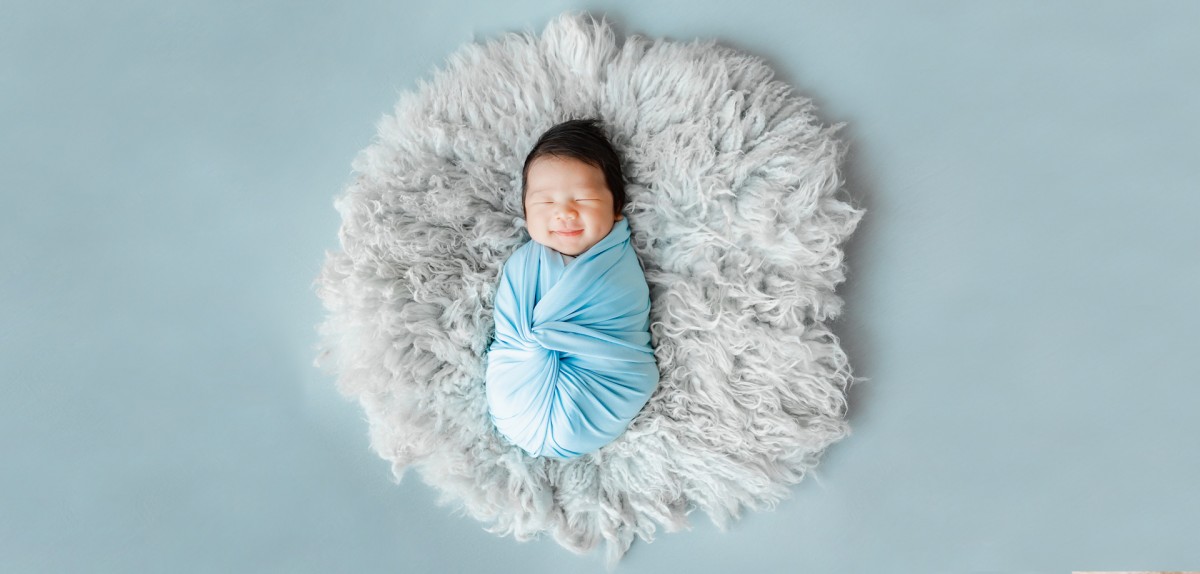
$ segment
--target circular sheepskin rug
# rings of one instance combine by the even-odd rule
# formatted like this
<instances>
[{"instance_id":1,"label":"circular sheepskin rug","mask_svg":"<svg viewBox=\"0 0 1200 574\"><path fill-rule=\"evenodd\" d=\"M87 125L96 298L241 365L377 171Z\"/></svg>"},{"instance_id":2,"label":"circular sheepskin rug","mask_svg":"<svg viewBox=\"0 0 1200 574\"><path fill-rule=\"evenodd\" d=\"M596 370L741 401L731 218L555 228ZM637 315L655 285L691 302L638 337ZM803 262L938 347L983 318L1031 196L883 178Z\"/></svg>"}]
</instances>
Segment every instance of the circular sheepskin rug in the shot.
<instances>
[{"instance_id":1,"label":"circular sheepskin rug","mask_svg":"<svg viewBox=\"0 0 1200 574\"><path fill-rule=\"evenodd\" d=\"M329 252L314 286L326 309L316 365L336 374L339 391L359 401L369 421L371 447L390 464L396 483L410 466L441 493L437 502L484 521L491 532L525 541L547 532L561 545L582 555L604 540L610 568L625 554L636 535L649 543L659 525L669 532L691 527L686 515L701 508L722 531L746 509L772 508L817 464L826 447L848 435L846 390L856 381L838 338L827 325L843 307L834 287L845 280L842 246L866 211L836 197L843 184L839 168L848 146L834 136L844 124L820 126L811 101L792 92L761 59L710 41L685 43L631 35L618 44L611 24L583 13L567 12L553 19L539 35L528 31L462 47L378 122L377 138L353 160L354 173L334 203L341 216L340 251ZM628 202L624 211L650 290L652 344L661 379L655 392L621 437L592 453L568 461L530 456L498 434L489 419L484 383L487 350L494 330L493 301L506 257L530 238L522 220L521 175L524 159L540 134L560 121L599 117L622 158Z\"/></svg>"}]
</instances>

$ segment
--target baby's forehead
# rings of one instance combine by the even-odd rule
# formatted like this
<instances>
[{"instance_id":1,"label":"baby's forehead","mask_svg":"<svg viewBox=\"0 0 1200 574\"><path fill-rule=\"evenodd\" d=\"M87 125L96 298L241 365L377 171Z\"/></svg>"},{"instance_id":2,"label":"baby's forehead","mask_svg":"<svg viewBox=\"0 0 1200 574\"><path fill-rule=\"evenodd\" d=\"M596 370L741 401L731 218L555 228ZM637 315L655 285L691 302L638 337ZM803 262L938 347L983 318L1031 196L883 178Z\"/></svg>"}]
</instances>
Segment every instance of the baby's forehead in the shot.
<instances>
[{"instance_id":1,"label":"baby's forehead","mask_svg":"<svg viewBox=\"0 0 1200 574\"><path fill-rule=\"evenodd\" d=\"M604 177L603 171L599 166L573 158L561 158L554 156L545 156L535 159L530 165L526 174L529 179L553 181L561 180L585 182L603 181Z\"/></svg>"},{"instance_id":2,"label":"baby's forehead","mask_svg":"<svg viewBox=\"0 0 1200 574\"><path fill-rule=\"evenodd\" d=\"M572 192L584 192L611 193L604 179L600 178L580 177L554 177L543 179L531 177L527 183L527 196L529 197L561 191Z\"/></svg>"}]
</instances>

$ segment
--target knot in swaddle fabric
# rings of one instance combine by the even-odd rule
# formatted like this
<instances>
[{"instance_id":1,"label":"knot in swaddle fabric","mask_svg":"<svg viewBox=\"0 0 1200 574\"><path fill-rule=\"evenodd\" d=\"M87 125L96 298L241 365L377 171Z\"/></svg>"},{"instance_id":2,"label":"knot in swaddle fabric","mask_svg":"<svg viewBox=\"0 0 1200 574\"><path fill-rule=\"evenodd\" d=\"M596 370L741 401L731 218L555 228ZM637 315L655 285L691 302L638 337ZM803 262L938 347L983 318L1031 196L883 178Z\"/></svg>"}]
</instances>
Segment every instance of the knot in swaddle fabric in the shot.
<instances>
[{"instance_id":1,"label":"knot in swaddle fabric","mask_svg":"<svg viewBox=\"0 0 1200 574\"><path fill-rule=\"evenodd\" d=\"M592 452L614 440L624 431L658 386L659 374L650 343L649 322L650 301L648 283L632 246L627 219L617 220L609 234L566 266L557 251L531 240L522 245L505 262L495 300L495 338L487 352L486 391L490 418L501 435L533 456L571 458Z\"/></svg>"}]
</instances>

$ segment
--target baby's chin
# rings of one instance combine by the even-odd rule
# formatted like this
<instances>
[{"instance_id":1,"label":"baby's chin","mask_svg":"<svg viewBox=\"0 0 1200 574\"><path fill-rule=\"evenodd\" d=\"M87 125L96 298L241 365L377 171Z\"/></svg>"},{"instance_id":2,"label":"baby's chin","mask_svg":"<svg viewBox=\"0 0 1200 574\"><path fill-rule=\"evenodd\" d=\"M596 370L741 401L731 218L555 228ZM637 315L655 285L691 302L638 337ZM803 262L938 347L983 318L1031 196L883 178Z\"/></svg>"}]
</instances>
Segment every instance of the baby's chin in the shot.
<instances>
[{"instance_id":1,"label":"baby's chin","mask_svg":"<svg viewBox=\"0 0 1200 574\"><path fill-rule=\"evenodd\" d=\"M536 242L555 251L571 257L577 257L595 245L595 242L587 245L571 245L573 246L560 245L562 243L551 238L549 240L536 238L531 238Z\"/></svg>"},{"instance_id":2,"label":"baby's chin","mask_svg":"<svg viewBox=\"0 0 1200 574\"><path fill-rule=\"evenodd\" d=\"M590 249L591 245L586 246L582 248L576 247L572 247L570 248L551 245L546 246L567 256L576 257Z\"/></svg>"}]
</instances>

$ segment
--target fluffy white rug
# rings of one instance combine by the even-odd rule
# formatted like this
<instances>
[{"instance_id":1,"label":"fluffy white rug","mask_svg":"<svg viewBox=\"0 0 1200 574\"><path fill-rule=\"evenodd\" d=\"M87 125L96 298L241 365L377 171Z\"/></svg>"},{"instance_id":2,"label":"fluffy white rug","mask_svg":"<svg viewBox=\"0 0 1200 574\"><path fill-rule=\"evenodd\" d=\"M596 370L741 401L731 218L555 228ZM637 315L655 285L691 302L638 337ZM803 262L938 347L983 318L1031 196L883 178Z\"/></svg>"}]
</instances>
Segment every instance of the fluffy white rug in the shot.
<instances>
[{"instance_id":1,"label":"fluffy white rug","mask_svg":"<svg viewBox=\"0 0 1200 574\"><path fill-rule=\"evenodd\" d=\"M657 524L670 531L691 527L686 515L702 508L722 530L745 509L773 508L815 466L826 446L848 435L846 391L856 380L837 338L825 324L842 310L834 287L845 279L841 244L854 230L865 211L835 197L843 182L838 169L848 146L834 137L843 124L820 126L810 100L793 94L760 59L709 41L684 43L631 35L619 44L610 22L569 11L551 21L540 35L527 31L464 46L415 91L402 93L393 113L379 121L377 138L353 160L354 176L334 204L342 216L341 251L329 253L315 287L327 310L317 364L336 374L340 391L359 400L370 421L371 446L391 465L397 483L411 464L441 493L439 500L490 524L488 531L527 540L545 531L570 550L583 554L605 539L610 568L627 551L635 535L652 542ZM562 120L587 116L601 117L622 157L628 182L626 215L651 291L652 342L661 372L660 386L624 435L595 453L570 461L532 458L502 439L489 424L483 383L496 285L505 258L528 238L521 215L520 178L523 158L543 131Z\"/></svg>"}]
</instances>

